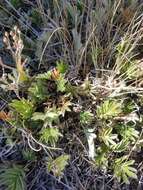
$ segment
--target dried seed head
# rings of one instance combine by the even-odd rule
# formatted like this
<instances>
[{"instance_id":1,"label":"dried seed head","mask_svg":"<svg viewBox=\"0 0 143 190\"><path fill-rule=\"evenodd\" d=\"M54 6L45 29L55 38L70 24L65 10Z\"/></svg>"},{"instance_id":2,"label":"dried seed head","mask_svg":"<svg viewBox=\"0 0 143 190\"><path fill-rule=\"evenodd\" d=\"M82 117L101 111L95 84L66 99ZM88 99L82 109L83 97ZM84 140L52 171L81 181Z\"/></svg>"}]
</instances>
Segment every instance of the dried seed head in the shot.
<instances>
[{"instance_id":1,"label":"dried seed head","mask_svg":"<svg viewBox=\"0 0 143 190\"><path fill-rule=\"evenodd\" d=\"M17 33L20 34L22 32L18 29L17 28Z\"/></svg>"},{"instance_id":2,"label":"dried seed head","mask_svg":"<svg viewBox=\"0 0 143 190\"><path fill-rule=\"evenodd\" d=\"M13 36L16 34L12 31L10 31L10 36L14 37Z\"/></svg>"},{"instance_id":3,"label":"dried seed head","mask_svg":"<svg viewBox=\"0 0 143 190\"><path fill-rule=\"evenodd\" d=\"M3 37L3 41L6 45L8 43L8 39L5 37Z\"/></svg>"},{"instance_id":4,"label":"dried seed head","mask_svg":"<svg viewBox=\"0 0 143 190\"><path fill-rule=\"evenodd\" d=\"M15 24L14 29L16 32L18 28Z\"/></svg>"},{"instance_id":5,"label":"dried seed head","mask_svg":"<svg viewBox=\"0 0 143 190\"><path fill-rule=\"evenodd\" d=\"M23 44L23 42L20 38L18 41L18 44Z\"/></svg>"},{"instance_id":6,"label":"dried seed head","mask_svg":"<svg viewBox=\"0 0 143 190\"><path fill-rule=\"evenodd\" d=\"M16 34L12 36L12 38L15 42L17 39L17 38Z\"/></svg>"},{"instance_id":7,"label":"dried seed head","mask_svg":"<svg viewBox=\"0 0 143 190\"><path fill-rule=\"evenodd\" d=\"M19 51L22 51L23 47L23 44L19 44L17 47L18 52Z\"/></svg>"},{"instance_id":8,"label":"dried seed head","mask_svg":"<svg viewBox=\"0 0 143 190\"><path fill-rule=\"evenodd\" d=\"M5 32L4 35L5 37L9 37L9 36L8 32Z\"/></svg>"}]
</instances>

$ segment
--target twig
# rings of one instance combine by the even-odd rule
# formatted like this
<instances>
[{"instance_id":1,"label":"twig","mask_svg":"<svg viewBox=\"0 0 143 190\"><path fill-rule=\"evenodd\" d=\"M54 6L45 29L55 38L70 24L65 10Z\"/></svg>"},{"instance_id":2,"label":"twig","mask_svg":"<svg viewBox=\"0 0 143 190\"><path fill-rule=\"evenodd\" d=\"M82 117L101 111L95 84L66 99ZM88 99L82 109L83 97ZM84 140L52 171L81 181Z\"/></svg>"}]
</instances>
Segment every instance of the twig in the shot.
<instances>
[{"instance_id":1,"label":"twig","mask_svg":"<svg viewBox=\"0 0 143 190\"><path fill-rule=\"evenodd\" d=\"M42 143L41 143L34 138L31 133L27 133L26 131L22 129L17 129L20 131L25 134L26 137L28 141L28 145L29 145L31 149L37 152L41 150L41 148L51 150L63 150L61 148L51 147L48 146ZM39 149L35 149L31 144L31 140L32 141L39 145L41 147Z\"/></svg>"},{"instance_id":2,"label":"twig","mask_svg":"<svg viewBox=\"0 0 143 190\"><path fill-rule=\"evenodd\" d=\"M2 68L6 68L12 70L14 69L14 68L10 66L4 64L1 57L0 58L0 66L4 67Z\"/></svg>"}]
</instances>

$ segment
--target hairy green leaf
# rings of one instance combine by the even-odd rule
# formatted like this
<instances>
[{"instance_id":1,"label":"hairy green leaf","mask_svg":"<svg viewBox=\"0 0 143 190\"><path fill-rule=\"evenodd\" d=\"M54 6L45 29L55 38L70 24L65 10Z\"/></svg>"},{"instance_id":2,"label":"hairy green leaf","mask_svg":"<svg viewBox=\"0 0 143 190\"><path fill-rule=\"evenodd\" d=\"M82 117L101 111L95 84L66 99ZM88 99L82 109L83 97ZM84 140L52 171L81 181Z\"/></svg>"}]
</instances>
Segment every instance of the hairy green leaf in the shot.
<instances>
[{"instance_id":1,"label":"hairy green leaf","mask_svg":"<svg viewBox=\"0 0 143 190\"><path fill-rule=\"evenodd\" d=\"M32 115L34 111L34 107L33 105L30 101L25 99L20 99L22 100L14 100L9 104L11 108L12 107L19 115L20 113L20 115L23 119L27 119L31 118Z\"/></svg>"},{"instance_id":2,"label":"hairy green leaf","mask_svg":"<svg viewBox=\"0 0 143 190\"><path fill-rule=\"evenodd\" d=\"M38 80L37 81L32 83L32 84L28 90L29 91L29 95L32 101L39 102L44 100L49 97L48 90L46 87L47 84L44 82L46 81Z\"/></svg>"},{"instance_id":3,"label":"hairy green leaf","mask_svg":"<svg viewBox=\"0 0 143 190\"><path fill-rule=\"evenodd\" d=\"M61 74L65 74L66 73L68 69L68 65L66 64L62 61L59 62L58 61L56 67Z\"/></svg>"},{"instance_id":4,"label":"hairy green leaf","mask_svg":"<svg viewBox=\"0 0 143 190\"><path fill-rule=\"evenodd\" d=\"M57 91L64 92L65 92L66 88L67 79L66 81L62 75L60 75L60 76L56 81L57 87Z\"/></svg>"},{"instance_id":5,"label":"hairy green leaf","mask_svg":"<svg viewBox=\"0 0 143 190\"><path fill-rule=\"evenodd\" d=\"M40 120L44 121L45 125L46 125L46 124L51 126L53 122L57 122L59 118L60 112L59 114L57 109L53 107L53 108L50 109L50 108L45 111L45 113L39 112L35 112L32 117L32 120L37 121L35 120Z\"/></svg>"},{"instance_id":6,"label":"hairy green leaf","mask_svg":"<svg viewBox=\"0 0 143 190\"><path fill-rule=\"evenodd\" d=\"M131 166L134 164L134 160L131 160L127 161L127 156L123 156L123 157L116 159L113 168L114 166L114 174L116 178L117 178L119 182L122 180L124 181L122 182L129 184L129 178L133 178L137 179L137 174L136 176L137 170L133 167Z\"/></svg>"},{"instance_id":7,"label":"hairy green leaf","mask_svg":"<svg viewBox=\"0 0 143 190\"><path fill-rule=\"evenodd\" d=\"M57 128L54 127L50 128L51 127L43 129L40 131L40 141L47 143L49 143L54 146L56 145L54 144L58 141L59 137L62 137L62 135Z\"/></svg>"},{"instance_id":8,"label":"hairy green leaf","mask_svg":"<svg viewBox=\"0 0 143 190\"><path fill-rule=\"evenodd\" d=\"M63 171L68 163L68 161L70 157L69 155L62 155L58 157L54 160L50 160L47 165L47 168L49 172L52 171L56 177L57 175L58 177L62 175Z\"/></svg>"},{"instance_id":9,"label":"hairy green leaf","mask_svg":"<svg viewBox=\"0 0 143 190\"><path fill-rule=\"evenodd\" d=\"M119 115L122 111L121 107L121 103L117 101L113 100L106 100L105 102L100 105L97 109L97 116L102 119L109 119Z\"/></svg>"},{"instance_id":10,"label":"hairy green leaf","mask_svg":"<svg viewBox=\"0 0 143 190\"><path fill-rule=\"evenodd\" d=\"M84 111L80 113L80 122L83 124L89 124L93 121L94 117L94 115L89 111Z\"/></svg>"},{"instance_id":11,"label":"hairy green leaf","mask_svg":"<svg viewBox=\"0 0 143 190\"><path fill-rule=\"evenodd\" d=\"M101 140L102 138L102 140L107 146L111 146L116 145L116 140L117 142L118 138L117 134L113 134L112 132L112 128L111 127L109 128L105 128L101 129L99 136Z\"/></svg>"}]
</instances>

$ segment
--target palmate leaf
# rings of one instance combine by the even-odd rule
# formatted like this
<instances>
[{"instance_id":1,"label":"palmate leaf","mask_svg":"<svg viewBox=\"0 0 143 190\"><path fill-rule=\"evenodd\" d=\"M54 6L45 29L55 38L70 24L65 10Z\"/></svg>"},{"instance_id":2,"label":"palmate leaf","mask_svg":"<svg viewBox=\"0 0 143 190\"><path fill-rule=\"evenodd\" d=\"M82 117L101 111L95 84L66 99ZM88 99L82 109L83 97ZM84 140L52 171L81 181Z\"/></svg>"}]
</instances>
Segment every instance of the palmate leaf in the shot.
<instances>
[{"instance_id":1,"label":"palmate leaf","mask_svg":"<svg viewBox=\"0 0 143 190\"><path fill-rule=\"evenodd\" d=\"M114 166L114 176L118 179L119 183L122 179L124 183L129 184L129 178L133 178L137 179L137 174L136 176L137 170L133 167L131 166L134 164L134 160L131 160L127 161L127 156L123 156L123 157L116 159L113 168Z\"/></svg>"},{"instance_id":2,"label":"palmate leaf","mask_svg":"<svg viewBox=\"0 0 143 190\"><path fill-rule=\"evenodd\" d=\"M35 101L39 102L44 100L49 97L48 91L46 87L46 85L47 85L45 81L39 80L35 81L37 82L33 82L31 86L28 90L29 93L28 93L32 101Z\"/></svg>"},{"instance_id":3,"label":"palmate leaf","mask_svg":"<svg viewBox=\"0 0 143 190\"><path fill-rule=\"evenodd\" d=\"M36 79L47 80L51 79L51 71L47 71L47 72L40 74L37 75Z\"/></svg>"},{"instance_id":4,"label":"palmate leaf","mask_svg":"<svg viewBox=\"0 0 143 190\"><path fill-rule=\"evenodd\" d=\"M111 146L112 148L113 144L115 147L116 143L116 140L118 140L117 136L118 138L117 134L113 134L112 132L112 128L111 127L109 128L103 128L100 132L99 137L107 146Z\"/></svg>"},{"instance_id":5,"label":"palmate leaf","mask_svg":"<svg viewBox=\"0 0 143 190\"><path fill-rule=\"evenodd\" d=\"M84 111L80 113L80 122L83 124L89 124L93 121L94 117L94 115L89 111Z\"/></svg>"},{"instance_id":6,"label":"palmate leaf","mask_svg":"<svg viewBox=\"0 0 143 190\"><path fill-rule=\"evenodd\" d=\"M127 98L124 102L123 112L126 114L130 114L131 113L136 109L136 105L135 104L132 100L128 99Z\"/></svg>"},{"instance_id":7,"label":"palmate leaf","mask_svg":"<svg viewBox=\"0 0 143 190\"><path fill-rule=\"evenodd\" d=\"M62 92L64 92L66 90L66 86L67 80L66 81L62 75L60 75L58 79L55 81L57 85L57 91Z\"/></svg>"},{"instance_id":8,"label":"palmate leaf","mask_svg":"<svg viewBox=\"0 0 143 190\"><path fill-rule=\"evenodd\" d=\"M57 122L59 118L60 112L59 114L57 109L53 107L54 108L50 108L45 111L45 113L39 112L35 112L32 117L32 120L37 121L35 120L40 120L44 121L45 125L50 125L51 126L53 122Z\"/></svg>"},{"instance_id":9,"label":"palmate leaf","mask_svg":"<svg viewBox=\"0 0 143 190\"><path fill-rule=\"evenodd\" d=\"M49 143L53 146L55 146L56 142L58 141L59 137L62 137L62 135L57 128L53 127L49 128L46 128L41 130L40 133L40 141L41 141L48 144Z\"/></svg>"},{"instance_id":10,"label":"palmate leaf","mask_svg":"<svg viewBox=\"0 0 143 190\"><path fill-rule=\"evenodd\" d=\"M11 108L12 107L19 115L20 113L20 115L23 119L27 119L31 118L32 115L34 111L34 107L33 105L30 101L25 99L20 99L22 100L14 100L9 104Z\"/></svg>"},{"instance_id":11,"label":"palmate leaf","mask_svg":"<svg viewBox=\"0 0 143 190\"><path fill-rule=\"evenodd\" d=\"M61 74L65 74L66 73L68 69L68 65L66 64L62 61L59 62L58 61L56 67Z\"/></svg>"},{"instance_id":12,"label":"palmate leaf","mask_svg":"<svg viewBox=\"0 0 143 190\"><path fill-rule=\"evenodd\" d=\"M119 125L118 124L117 129L122 137L124 141L129 141L127 142L131 141L129 142L135 142L139 136L139 131L136 130L135 127L128 125Z\"/></svg>"},{"instance_id":13,"label":"palmate leaf","mask_svg":"<svg viewBox=\"0 0 143 190\"><path fill-rule=\"evenodd\" d=\"M58 157L54 160L50 160L47 164L47 168L50 173L51 170L54 174L54 175L58 177L62 175L63 171L68 163L68 161L70 157L69 155L62 155Z\"/></svg>"},{"instance_id":14,"label":"palmate leaf","mask_svg":"<svg viewBox=\"0 0 143 190\"><path fill-rule=\"evenodd\" d=\"M130 142L126 140L121 140L119 143L115 144L112 148L114 152L119 152L117 153L125 151L128 147L129 149L129 144Z\"/></svg>"},{"instance_id":15,"label":"palmate leaf","mask_svg":"<svg viewBox=\"0 0 143 190\"><path fill-rule=\"evenodd\" d=\"M9 168L1 168L0 171L0 183L1 185L5 185L7 188L7 190L24 190L26 189L25 178L25 173L23 167L22 167L18 165L14 165L13 167Z\"/></svg>"},{"instance_id":16,"label":"palmate leaf","mask_svg":"<svg viewBox=\"0 0 143 190\"><path fill-rule=\"evenodd\" d=\"M46 117L45 114L46 113L39 112L35 112L34 114L33 112L32 120L37 121L37 120L41 120L44 121Z\"/></svg>"},{"instance_id":17,"label":"palmate leaf","mask_svg":"<svg viewBox=\"0 0 143 190\"><path fill-rule=\"evenodd\" d=\"M100 105L97 109L97 116L101 119L109 119L119 115L122 111L121 106L121 102L120 102L113 100L106 100L105 102Z\"/></svg>"}]
</instances>

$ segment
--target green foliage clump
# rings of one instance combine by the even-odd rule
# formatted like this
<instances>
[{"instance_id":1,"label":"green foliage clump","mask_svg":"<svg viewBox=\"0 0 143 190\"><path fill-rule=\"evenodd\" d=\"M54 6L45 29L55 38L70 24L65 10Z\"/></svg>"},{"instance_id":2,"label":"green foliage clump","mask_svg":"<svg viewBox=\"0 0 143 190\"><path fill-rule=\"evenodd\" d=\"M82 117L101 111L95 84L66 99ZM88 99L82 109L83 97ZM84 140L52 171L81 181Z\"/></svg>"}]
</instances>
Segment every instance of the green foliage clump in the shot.
<instances>
[{"instance_id":1,"label":"green foliage clump","mask_svg":"<svg viewBox=\"0 0 143 190\"><path fill-rule=\"evenodd\" d=\"M46 88L46 84L45 82L41 80L37 80L37 81L32 83L30 88L29 89L29 95L30 99L34 102L34 101L37 102L39 101L40 102L44 101L48 96L48 90Z\"/></svg>"},{"instance_id":2,"label":"green foliage clump","mask_svg":"<svg viewBox=\"0 0 143 190\"><path fill-rule=\"evenodd\" d=\"M121 102L118 102L114 100L107 100L101 104L97 109L97 116L102 119L110 119L114 117L119 115L122 111Z\"/></svg>"},{"instance_id":3,"label":"green foliage clump","mask_svg":"<svg viewBox=\"0 0 143 190\"><path fill-rule=\"evenodd\" d=\"M55 109L57 108L50 108L52 109L48 109L44 112L46 113L39 112L35 112L33 115L32 120L36 121L37 120L42 120L44 123L45 128L47 125L52 126L53 122L57 122L59 117L59 114L57 110Z\"/></svg>"},{"instance_id":4,"label":"green foliage clump","mask_svg":"<svg viewBox=\"0 0 143 190\"><path fill-rule=\"evenodd\" d=\"M132 118L133 115L136 108L135 103L129 98L123 98L123 100L116 98L103 98L99 102L91 104L93 106L83 112L83 108L75 108L76 105L74 101L80 97L95 98L96 94L96 91L91 81L87 78L78 86L71 83L66 79L67 66L62 62L58 62L56 67L54 69L38 75L32 78L30 85L27 85L27 98L23 98L18 100L13 100L9 105L12 115L12 121L15 117L25 128L32 130L32 135L33 141L44 147L56 149L60 139L64 138L63 131L68 129L61 128L61 121L67 117L69 112L70 112L77 117L78 130L81 128L85 134L88 145L88 155L97 168L101 168L106 171L110 170L113 171L113 175L120 181L127 183L129 182L129 178L136 178L136 171L132 166L134 161L126 158L125 154L130 151L134 145L136 149L136 143L139 138L139 132L136 125L139 120ZM61 155L60 157L54 158L48 161L47 170L53 172L55 176L61 176L69 158L69 155ZM36 159L31 152L23 152L23 156L25 160L30 160L32 161ZM18 124L14 127L19 126Z\"/></svg>"},{"instance_id":5,"label":"green foliage clump","mask_svg":"<svg viewBox=\"0 0 143 190\"><path fill-rule=\"evenodd\" d=\"M25 190L26 186L25 179L25 173L24 168L18 165L13 165L12 167L6 168L1 168L0 171L0 184L2 184L6 186L7 190Z\"/></svg>"},{"instance_id":6,"label":"green foliage clump","mask_svg":"<svg viewBox=\"0 0 143 190\"><path fill-rule=\"evenodd\" d=\"M117 134L113 134L112 131L113 130L110 126L109 128L103 128L100 133L99 136L100 134L100 138L105 144L106 145L110 147L113 147L111 146L116 145L116 140L117 142L118 138Z\"/></svg>"},{"instance_id":7,"label":"green foliage clump","mask_svg":"<svg viewBox=\"0 0 143 190\"><path fill-rule=\"evenodd\" d=\"M54 160L49 160L47 164L47 168L49 172L52 171L53 172L55 176L60 177L62 174L64 169L68 163L68 161L70 157L69 155L62 155L58 157Z\"/></svg>"},{"instance_id":8,"label":"green foliage clump","mask_svg":"<svg viewBox=\"0 0 143 190\"><path fill-rule=\"evenodd\" d=\"M80 115L80 122L83 124L90 124L94 118L94 115L89 111L83 111L85 112L81 112Z\"/></svg>"},{"instance_id":9,"label":"green foliage clump","mask_svg":"<svg viewBox=\"0 0 143 190\"><path fill-rule=\"evenodd\" d=\"M22 5L22 0L10 0L10 3L17 9L21 7Z\"/></svg>"},{"instance_id":10,"label":"green foliage clump","mask_svg":"<svg viewBox=\"0 0 143 190\"><path fill-rule=\"evenodd\" d=\"M19 26L22 22L22 33L16 25L13 30L5 33L3 41L8 51L11 52L16 68L14 69L6 65L0 60L2 68L2 75L0 87L10 93L11 97L11 102L5 110L0 112L0 119L10 124L9 128L0 129L6 134L6 139L5 144L20 144L22 148L21 153L25 163L31 168L39 160L45 166L46 162L47 171L52 173L57 177L61 177L68 162L70 157L75 160L72 164L78 163L78 169L82 169L82 165L87 161L91 171L98 169L108 176L109 173L120 182L129 183L130 178L137 179L136 161L137 153L142 147L142 140L143 136L142 125L142 78L143 74L141 54L138 53L143 36L142 31L142 19L141 15L138 17L136 9L132 11L136 1L131 1L127 3L109 1L97 2L88 1L86 7L84 1L80 0L72 2L68 1L46 1L40 2L33 8L33 3L29 1L26 6L30 3L28 10L20 6L25 3L20 0L10 0L7 6L14 10L12 16L19 15ZM26 189L25 184L25 172L23 168L15 165L11 168L6 168L1 170L1 176L0 183L6 185L8 189L17 190ZM24 48L22 37L28 38L26 40L32 44L30 49L32 57L26 60L24 54L27 48ZM39 68L35 70L38 74L26 69L27 65L31 65L31 69L36 61L39 63ZM5 68L13 71L5 76ZM126 8L126 4L132 6ZM45 157L49 159L47 163ZM61 60L56 61L59 57ZM12 19L8 19L10 23ZM5 26L9 25L1 23ZM14 9L19 9L18 12Z\"/></svg>"},{"instance_id":11,"label":"green foliage clump","mask_svg":"<svg viewBox=\"0 0 143 190\"><path fill-rule=\"evenodd\" d=\"M134 126L128 124L126 125L121 125L117 126L117 131L118 129L119 133L122 137L124 141L128 141L129 143L129 141L133 142L137 142L136 141L139 137L139 131L137 131L134 127Z\"/></svg>"},{"instance_id":12,"label":"green foliage clump","mask_svg":"<svg viewBox=\"0 0 143 190\"><path fill-rule=\"evenodd\" d=\"M49 143L53 146L55 147L56 142L58 141L59 137L62 137L62 135L57 128L44 128L46 129L42 129L40 133L40 141L41 141L48 144Z\"/></svg>"},{"instance_id":13,"label":"green foliage clump","mask_svg":"<svg viewBox=\"0 0 143 190\"><path fill-rule=\"evenodd\" d=\"M20 99L22 100L14 100L9 104L11 108L12 107L16 112L17 113L24 119L27 119L31 118L32 115L34 111L34 106L31 101L24 99Z\"/></svg>"},{"instance_id":14,"label":"green foliage clump","mask_svg":"<svg viewBox=\"0 0 143 190\"><path fill-rule=\"evenodd\" d=\"M40 26L42 25L42 18L40 13L41 12L35 9L32 9L30 17L33 24L34 24L39 27Z\"/></svg>"},{"instance_id":15,"label":"green foliage clump","mask_svg":"<svg viewBox=\"0 0 143 190\"><path fill-rule=\"evenodd\" d=\"M137 170L133 167L134 161L135 160L131 160L127 161L127 156L126 156L119 158L115 160L114 167L114 174L120 182L122 179L124 182L128 184L129 182L129 177L137 179L137 174L136 176Z\"/></svg>"},{"instance_id":16,"label":"green foliage clump","mask_svg":"<svg viewBox=\"0 0 143 190\"><path fill-rule=\"evenodd\" d=\"M36 160L36 156L34 151L30 150L23 150L22 153L24 160L31 161L35 161Z\"/></svg>"}]
</instances>

